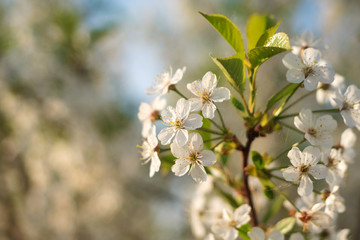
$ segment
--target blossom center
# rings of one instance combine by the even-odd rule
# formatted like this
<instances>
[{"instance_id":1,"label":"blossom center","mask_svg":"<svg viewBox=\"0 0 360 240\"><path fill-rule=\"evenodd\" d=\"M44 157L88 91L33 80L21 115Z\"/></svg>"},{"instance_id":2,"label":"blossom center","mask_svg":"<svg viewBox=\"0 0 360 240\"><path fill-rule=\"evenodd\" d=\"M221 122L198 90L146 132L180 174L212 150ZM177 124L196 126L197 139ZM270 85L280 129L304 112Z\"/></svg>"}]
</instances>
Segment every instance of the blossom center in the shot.
<instances>
[{"instance_id":1,"label":"blossom center","mask_svg":"<svg viewBox=\"0 0 360 240\"><path fill-rule=\"evenodd\" d=\"M312 218L311 214L309 214L305 211L304 210L301 214L301 217L300 215L299 220L303 222L304 223L308 223Z\"/></svg>"},{"instance_id":2,"label":"blossom center","mask_svg":"<svg viewBox=\"0 0 360 240\"><path fill-rule=\"evenodd\" d=\"M232 219L229 223L230 228L231 227L235 227L237 224L237 222L233 220Z\"/></svg>"},{"instance_id":3,"label":"blossom center","mask_svg":"<svg viewBox=\"0 0 360 240\"><path fill-rule=\"evenodd\" d=\"M321 195L322 199L322 201L324 201L330 196L331 192L328 190L324 190Z\"/></svg>"},{"instance_id":4,"label":"blossom center","mask_svg":"<svg viewBox=\"0 0 360 240\"><path fill-rule=\"evenodd\" d=\"M303 67L303 72L305 76L306 79L307 77L314 74L314 71L312 67L305 67L304 69Z\"/></svg>"},{"instance_id":5,"label":"blossom center","mask_svg":"<svg viewBox=\"0 0 360 240\"><path fill-rule=\"evenodd\" d=\"M157 110L155 110L151 113L150 118L153 123L154 121L155 123L155 121L160 119L160 112Z\"/></svg>"},{"instance_id":6,"label":"blossom center","mask_svg":"<svg viewBox=\"0 0 360 240\"><path fill-rule=\"evenodd\" d=\"M317 133L315 129L314 128L310 128L308 131L308 134L314 137L315 137Z\"/></svg>"},{"instance_id":7,"label":"blossom center","mask_svg":"<svg viewBox=\"0 0 360 240\"><path fill-rule=\"evenodd\" d=\"M340 161L334 158L330 157L328 159L328 164L326 166L330 169L336 169L338 164Z\"/></svg>"},{"instance_id":8,"label":"blossom center","mask_svg":"<svg viewBox=\"0 0 360 240\"><path fill-rule=\"evenodd\" d=\"M201 95L201 99L203 103L210 101L211 97L211 94L207 92L205 92Z\"/></svg>"},{"instance_id":9,"label":"blossom center","mask_svg":"<svg viewBox=\"0 0 360 240\"><path fill-rule=\"evenodd\" d=\"M191 163L197 163L198 161L201 157L199 152L194 152L190 154L189 159Z\"/></svg>"},{"instance_id":10,"label":"blossom center","mask_svg":"<svg viewBox=\"0 0 360 240\"><path fill-rule=\"evenodd\" d=\"M303 174L306 174L307 173L309 169L309 165L302 165L299 167L299 171Z\"/></svg>"},{"instance_id":11,"label":"blossom center","mask_svg":"<svg viewBox=\"0 0 360 240\"><path fill-rule=\"evenodd\" d=\"M184 120L178 119L176 119L171 125L177 129L182 129L183 127Z\"/></svg>"}]
</instances>

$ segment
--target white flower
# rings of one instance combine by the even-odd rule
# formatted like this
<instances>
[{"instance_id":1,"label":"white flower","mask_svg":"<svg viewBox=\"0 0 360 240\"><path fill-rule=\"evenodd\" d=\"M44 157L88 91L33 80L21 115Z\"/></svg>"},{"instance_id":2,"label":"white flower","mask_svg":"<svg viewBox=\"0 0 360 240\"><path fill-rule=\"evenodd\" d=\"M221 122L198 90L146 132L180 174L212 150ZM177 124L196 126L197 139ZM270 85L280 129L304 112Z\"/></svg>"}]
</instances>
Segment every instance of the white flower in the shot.
<instances>
[{"instance_id":1,"label":"white flower","mask_svg":"<svg viewBox=\"0 0 360 240\"><path fill-rule=\"evenodd\" d=\"M145 164L151 161L150 168L149 176L152 177L155 173L159 171L161 163L158 154L158 141L156 137L156 130L155 126L152 126L149 133L147 138L140 147L142 149L141 153L143 161L144 160L143 164Z\"/></svg>"},{"instance_id":2,"label":"white flower","mask_svg":"<svg viewBox=\"0 0 360 240\"><path fill-rule=\"evenodd\" d=\"M351 128L348 128L342 133L341 138L340 144L337 146L340 150L342 157L347 163L353 163L353 160L356 155L356 153L354 149L353 148L357 138L355 133L354 132Z\"/></svg>"},{"instance_id":3,"label":"white flower","mask_svg":"<svg viewBox=\"0 0 360 240\"><path fill-rule=\"evenodd\" d=\"M333 148L331 149L326 149L322 151L322 154L321 159L328 169L328 174L326 177L326 181L331 187L335 185L339 185L344 177L347 169L347 165L344 160L341 156L340 150L338 150Z\"/></svg>"},{"instance_id":4,"label":"white flower","mask_svg":"<svg viewBox=\"0 0 360 240\"><path fill-rule=\"evenodd\" d=\"M344 198L342 197L338 194L339 186L338 187L337 185L333 187L331 191L327 190L323 191L322 195L325 200L325 212L333 218L334 218L337 213L343 213L346 209L345 205L344 204Z\"/></svg>"},{"instance_id":5,"label":"white flower","mask_svg":"<svg viewBox=\"0 0 360 240\"><path fill-rule=\"evenodd\" d=\"M224 87L216 88L217 84L217 80L216 75L211 72L207 72L203 77L201 81L197 80L191 83L187 84L188 90L198 97L189 99L192 103L192 111L198 111L202 109L203 116L210 119L214 118L214 113L216 109L214 102L222 102L230 99L230 90Z\"/></svg>"},{"instance_id":6,"label":"white flower","mask_svg":"<svg viewBox=\"0 0 360 240\"><path fill-rule=\"evenodd\" d=\"M231 213L224 209L222 219L212 226L212 231L217 235L222 238L226 240L233 240L237 238L238 234L238 232L236 228L238 228L245 224L249 222L251 218L249 214L251 210L251 207L247 204L243 204L232 213Z\"/></svg>"},{"instance_id":7,"label":"white flower","mask_svg":"<svg viewBox=\"0 0 360 240\"><path fill-rule=\"evenodd\" d=\"M159 140L161 141L161 144L165 145L169 144L174 137L174 141L177 145L182 146L186 144L188 140L188 130L193 130L202 126L202 117L198 114L190 114L191 108L191 103L182 98L177 101L176 109L170 106L166 109L161 112L161 116L164 123L170 126L162 129L158 135Z\"/></svg>"},{"instance_id":8,"label":"white flower","mask_svg":"<svg viewBox=\"0 0 360 240\"><path fill-rule=\"evenodd\" d=\"M177 70L173 76L172 75L172 69L170 66L170 72L166 72L164 73L160 76L158 76L158 79L155 85L145 90L145 93L150 94L155 94L161 96L166 94L169 90L169 86L177 84L182 78L186 68L184 67L181 69L177 69Z\"/></svg>"},{"instance_id":9,"label":"white flower","mask_svg":"<svg viewBox=\"0 0 360 240\"><path fill-rule=\"evenodd\" d=\"M289 240L305 240L302 234L300 233L294 233L290 236Z\"/></svg>"},{"instance_id":10,"label":"white flower","mask_svg":"<svg viewBox=\"0 0 360 240\"><path fill-rule=\"evenodd\" d=\"M302 225L304 231L308 229L311 232L319 232L324 228L330 227L332 224L332 218L322 210L325 204L323 203L317 203L310 209L301 209L301 213L297 212L296 215L297 220L298 224Z\"/></svg>"},{"instance_id":11,"label":"white flower","mask_svg":"<svg viewBox=\"0 0 360 240\"><path fill-rule=\"evenodd\" d=\"M331 134L337 127L337 122L329 115L324 115L315 120L312 113L310 109L302 109L298 116L294 118L294 125L301 131L305 133L305 137L309 142L311 144L315 146L321 146L329 148L333 146L333 138Z\"/></svg>"},{"instance_id":12,"label":"white flower","mask_svg":"<svg viewBox=\"0 0 360 240\"><path fill-rule=\"evenodd\" d=\"M209 233L205 238L204 240L215 240L215 238L213 234Z\"/></svg>"},{"instance_id":13,"label":"white flower","mask_svg":"<svg viewBox=\"0 0 360 240\"><path fill-rule=\"evenodd\" d=\"M310 173L315 179L322 179L326 177L327 172L327 168L323 165L316 165L319 161L320 154L320 150L311 146L307 146L302 153L297 147L293 147L289 152L287 156L290 160L293 166L286 168L283 172L283 176L287 181L296 182L300 180L300 184L297 191L300 196L307 196L311 194L313 190L313 185L312 181L309 176Z\"/></svg>"},{"instance_id":14,"label":"white flower","mask_svg":"<svg viewBox=\"0 0 360 240\"><path fill-rule=\"evenodd\" d=\"M149 132L152 125L155 121L155 120L159 119L159 115L161 110L163 110L166 105L166 99L161 99L160 97L156 97L150 104L146 103L141 103L139 107L138 118L143 124L142 131L142 136L146 138Z\"/></svg>"},{"instance_id":15,"label":"white flower","mask_svg":"<svg viewBox=\"0 0 360 240\"><path fill-rule=\"evenodd\" d=\"M182 176L188 172L191 173L192 178L198 183L206 181L207 177L206 172L203 166L209 166L213 165L216 161L216 156L212 151L208 150L203 150L203 141L201 135L198 133L191 133L189 136L189 140L187 144L183 146L180 146L175 142L171 144L171 151L173 155L177 158L174 165L172 167L172 172L174 172L176 176Z\"/></svg>"},{"instance_id":16,"label":"white flower","mask_svg":"<svg viewBox=\"0 0 360 240\"><path fill-rule=\"evenodd\" d=\"M329 84L333 82L335 73L330 63L322 60L320 62L321 55L320 51L312 48L306 48L301 57L292 53L288 53L283 59L283 63L288 69L286 77L289 82L295 83L299 83L304 82L305 88L310 91L315 89L318 85L319 82Z\"/></svg>"},{"instance_id":17,"label":"white flower","mask_svg":"<svg viewBox=\"0 0 360 240\"><path fill-rule=\"evenodd\" d=\"M336 94L334 100L336 102L337 106L338 107L346 125L350 127L356 127L360 130L360 90L354 85L350 85L347 89L344 95L340 91L336 92Z\"/></svg>"},{"instance_id":18,"label":"white flower","mask_svg":"<svg viewBox=\"0 0 360 240\"><path fill-rule=\"evenodd\" d=\"M320 86L320 90L319 88L316 92L316 99L319 104L326 104L330 103L333 107L337 106L335 101L333 99L335 96L336 92L340 90L342 92L344 91L346 87L344 77L338 74L335 74L334 81L330 84L325 84L321 83Z\"/></svg>"},{"instance_id":19,"label":"white flower","mask_svg":"<svg viewBox=\"0 0 360 240\"><path fill-rule=\"evenodd\" d=\"M278 230L273 230L266 236L264 231L260 228L258 227L254 227L248 234L251 240L284 240L284 235Z\"/></svg>"},{"instance_id":20,"label":"white flower","mask_svg":"<svg viewBox=\"0 0 360 240\"><path fill-rule=\"evenodd\" d=\"M348 240L347 234L348 235L350 231L349 229L343 229L337 232L334 227L333 227L322 230L320 233L310 235L309 238L310 236L309 240L325 240L323 239L330 240Z\"/></svg>"},{"instance_id":21,"label":"white flower","mask_svg":"<svg viewBox=\"0 0 360 240\"><path fill-rule=\"evenodd\" d=\"M304 31L294 42L294 44L292 44L292 48L293 48L292 52L297 55L301 54L304 50L308 48L322 49L325 47L321 44L321 40L320 39L316 39L315 41L313 33L310 31Z\"/></svg>"}]
</instances>

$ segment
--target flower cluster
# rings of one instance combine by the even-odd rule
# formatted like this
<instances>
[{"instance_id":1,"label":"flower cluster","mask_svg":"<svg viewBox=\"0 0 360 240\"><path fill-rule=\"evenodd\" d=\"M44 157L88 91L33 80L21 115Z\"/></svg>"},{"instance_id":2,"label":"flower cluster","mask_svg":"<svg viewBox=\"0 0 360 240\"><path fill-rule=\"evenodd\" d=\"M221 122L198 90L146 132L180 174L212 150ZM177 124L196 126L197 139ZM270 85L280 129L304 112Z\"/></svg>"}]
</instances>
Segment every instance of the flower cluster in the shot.
<instances>
[{"instance_id":1,"label":"flower cluster","mask_svg":"<svg viewBox=\"0 0 360 240\"><path fill-rule=\"evenodd\" d=\"M280 49L288 52L290 44L284 44L288 39L283 32L269 38L269 30L257 41L255 50L250 50L244 57L233 39L226 39L238 53L232 57L220 59L212 58L241 98L241 102L227 87L218 87L218 79L214 73L208 72L200 79L187 84L187 89L192 96L189 98L176 87L184 75L185 68L177 70L173 77L171 71L161 75L155 85L145 92L157 96L151 103L141 103L138 116L143 125L142 132L144 138L141 155L145 163L150 162L150 177L160 170L163 155L170 151L173 162L166 161L168 168L177 176L182 176L188 173L196 183L202 183L210 179L206 184L199 184L191 206L191 221L194 233L197 238L234 240L239 238L254 240L282 240L329 239L346 240L349 233L348 229L336 230L337 215L346 211L344 199L340 194L349 165L354 162L356 137L353 127L360 129L360 91L354 84L346 87L344 77L336 74L331 64L323 58L322 48L317 40L308 32L297 41L291 52L284 56L283 63L287 69L286 78L290 83L270 98L264 111L256 103L256 74L259 64L265 61L261 51L270 47L266 52L266 58ZM275 157L265 152L261 153L251 149L253 141L261 137L265 137L286 127L301 136L300 140ZM230 99L244 123L244 137L238 137L226 124L216 104ZM272 205L268 211L263 203L265 198L274 199L275 191L284 201L290 215L274 224L267 221L279 210ZM331 108L313 110L308 106L295 113L286 115L285 112L311 94L316 94L317 103ZM236 174L228 163L230 154L236 150L241 153L241 174ZM175 107L167 106L163 96L171 91L180 95ZM286 189L278 181L286 182L287 186L295 185L297 189L296 199L291 201ZM337 141L338 120L342 118L348 127ZM273 166L285 153L288 158L283 158L289 165L281 167ZM305 95L289 104L290 99L295 93L305 91ZM264 210L264 223L259 222L257 214L259 209ZM249 83L249 100L244 93L246 75ZM211 23L222 17L203 14ZM162 122L163 127L156 136L156 121ZM216 192L221 196L215 205L211 194ZM169 149L160 147L159 142L163 145L170 145ZM220 25L212 24L221 33ZM293 119L287 124L286 119ZM276 43L279 38L283 39Z\"/></svg>"},{"instance_id":2,"label":"flower cluster","mask_svg":"<svg viewBox=\"0 0 360 240\"><path fill-rule=\"evenodd\" d=\"M186 99L176 88L176 84L182 79L185 68L178 69L173 77L171 73L166 72L158 79L157 84L146 90L146 93L153 94L157 94L157 96L151 104L145 103L141 103L139 110L138 117L143 125L142 136L146 138L142 146L142 156L146 163L151 160L150 173L151 178L155 172L159 171L161 163L159 159L158 154L163 151L158 145L158 139L164 145L170 145L171 152L176 159L175 163L171 169L177 176L182 176L188 172L197 183L206 181L207 177L205 167L214 165L216 161L216 157L213 151L203 149L203 140L200 134L195 132L189 133L189 131L193 131L202 127L203 123L203 118L214 119L216 108L215 102L222 102L230 99L230 91L224 87L217 88L217 76L211 72L207 72L203 77L201 81L197 80L187 85L188 90L197 97ZM169 106L164 109L167 100L159 98L172 90L178 93L183 97L176 102L176 107ZM155 121L160 120L167 126L162 129L156 137L155 132L156 132ZM203 116L195 112L201 111Z\"/></svg>"}]
</instances>

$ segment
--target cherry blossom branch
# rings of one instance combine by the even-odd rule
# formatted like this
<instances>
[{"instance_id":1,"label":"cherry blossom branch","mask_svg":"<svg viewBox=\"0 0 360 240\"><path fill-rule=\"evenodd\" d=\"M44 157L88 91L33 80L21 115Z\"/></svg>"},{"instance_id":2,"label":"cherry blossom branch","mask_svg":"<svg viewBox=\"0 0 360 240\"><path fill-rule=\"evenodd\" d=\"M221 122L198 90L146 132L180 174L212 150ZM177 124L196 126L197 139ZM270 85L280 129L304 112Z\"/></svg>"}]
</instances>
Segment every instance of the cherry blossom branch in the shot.
<instances>
[{"instance_id":1,"label":"cherry blossom branch","mask_svg":"<svg viewBox=\"0 0 360 240\"><path fill-rule=\"evenodd\" d=\"M338 113L339 111L339 109L322 109L320 110L315 110L311 112L313 113ZM294 113L292 114L281 116L276 117L276 119L283 119L297 116L300 114L298 113Z\"/></svg>"},{"instance_id":2,"label":"cherry blossom branch","mask_svg":"<svg viewBox=\"0 0 360 240\"><path fill-rule=\"evenodd\" d=\"M274 178L278 180L280 180L284 182L288 183L295 186L297 186L299 185L293 182L290 182L278 176L271 174L270 174L272 178ZM321 195L321 192L316 190L313 190L313 192L319 195Z\"/></svg>"},{"instance_id":3,"label":"cherry blossom branch","mask_svg":"<svg viewBox=\"0 0 360 240\"><path fill-rule=\"evenodd\" d=\"M170 88L169 86L169 90L170 89L178 94L178 95L187 100L188 98L184 95L174 86Z\"/></svg>"},{"instance_id":4,"label":"cherry blossom branch","mask_svg":"<svg viewBox=\"0 0 360 240\"><path fill-rule=\"evenodd\" d=\"M276 158L274 158L270 161L272 162L278 159L284 154L290 151L293 147L297 147L298 146L306 141L305 137L304 139L294 144L290 147L286 149L275 157Z\"/></svg>"},{"instance_id":5,"label":"cherry blossom branch","mask_svg":"<svg viewBox=\"0 0 360 240\"><path fill-rule=\"evenodd\" d=\"M300 209L296 207L296 206L281 190L272 182L274 181L271 181L273 186L272 186L275 190L275 191L279 193L280 196L284 198L284 200L288 201L297 212L301 213Z\"/></svg>"},{"instance_id":6,"label":"cherry blossom branch","mask_svg":"<svg viewBox=\"0 0 360 240\"><path fill-rule=\"evenodd\" d=\"M216 110L219 116L220 120L222 124L223 130L226 131L226 128L224 120L220 111L217 107Z\"/></svg>"},{"instance_id":7,"label":"cherry blossom branch","mask_svg":"<svg viewBox=\"0 0 360 240\"><path fill-rule=\"evenodd\" d=\"M224 133L217 132L209 129L203 128L198 128L197 130L205 132L210 133L217 135L222 135L223 137Z\"/></svg>"},{"instance_id":8,"label":"cherry blossom branch","mask_svg":"<svg viewBox=\"0 0 360 240\"><path fill-rule=\"evenodd\" d=\"M285 108L282 111L279 115L280 116L289 109L305 98L313 94L314 92L315 94L318 89L321 89L321 87L316 89L312 91L311 91L304 95L303 95L295 100Z\"/></svg>"},{"instance_id":9,"label":"cherry blossom branch","mask_svg":"<svg viewBox=\"0 0 360 240\"><path fill-rule=\"evenodd\" d=\"M279 124L287 128L303 135L304 133L299 130L298 129L287 124L283 122L279 121L278 122Z\"/></svg>"},{"instance_id":10,"label":"cherry blossom branch","mask_svg":"<svg viewBox=\"0 0 360 240\"><path fill-rule=\"evenodd\" d=\"M246 173L246 168L248 164L249 153L250 151L251 145L254 140L257 136L256 131L255 133L254 129L249 129L247 132L247 141L245 145L241 150L242 154L243 161L242 162L242 171L243 183L245 190L245 196L244 196L248 204L250 205L251 209L250 216L251 214L251 222L252 226L256 226L258 225L258 221L252 198L252 194L250 188L248 180L249 176L247 172Z\"/></svg>"}]
</instances>

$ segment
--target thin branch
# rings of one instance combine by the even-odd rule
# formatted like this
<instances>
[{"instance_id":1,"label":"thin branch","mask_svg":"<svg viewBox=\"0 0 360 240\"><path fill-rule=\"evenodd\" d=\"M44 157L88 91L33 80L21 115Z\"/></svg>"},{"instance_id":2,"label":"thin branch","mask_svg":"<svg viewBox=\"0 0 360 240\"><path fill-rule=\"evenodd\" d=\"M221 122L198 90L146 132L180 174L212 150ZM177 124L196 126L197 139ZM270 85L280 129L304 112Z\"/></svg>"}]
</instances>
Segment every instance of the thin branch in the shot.
<instances>
[{"instance_id":1,"label":"thin branch","mask_svg":"<svg viewBox=\"0 0 360 240\"><path fill-rule=\"evenodd\" d=\"M202 128L198 128L197 130L209 133L223 136L225 134L223 133L217 132L210 129Z\"/></svg>"},{"instance_id":2,"label":"thin branch","mask_svg":"<svg viewBox=\"0 0 360 240\"><path fill-rule=\"evenodd\" d=\"M297 212L301 213L300 209L296 207L296 206L281 190L272 182L274 181L269 180L271 181L273 186L272 187L285 199L283 200L287 200Z\"/></svg>"},{"instance_id":3,"label":"thin branch","mask_svg":"<svg viewBox=\"0 0 360 240\"><path fill-rule=\"evenodd\" d=\"M184 95L175 87L174 87L170 89L178 94L178 95L187 100L188 98Z\"/></svg>"},{"instance_id":4,"label":"thin branch","mask_svg":"<svg viewBox=\"0 0 360 240\"><path fill-rule=\"evenodd\" d=\"M294 101L294 102L290 104L285 108L284 108L279 116L281 116L281 114L285 112L293 106L295 105L305 98L313 94L314 92L315 94L317 90L321 88L318 88L314 90L309 92L306 94L300 97L295 100Z\"/></svg>"},{"instance_id":5,"label":"thin branch","mask_svg":"<svg viewBox=\"0 0 360 240\"><path fill-rule=\"evenodd\" d=\"M287 128L303 135L304 133L299 130L298 129L291 126L283 122L279 121L276 121L281 125Z\"/></svg>"},{"instance_id":6,"label":"thin branch","mask_svg":"<svg viewBox=\"0 0 360 240\"><path fill-rule=\"evenodd\" d=\"M294 144L290 147L286 149L275 157L276 158L274 158L270 161L272 162L276 160L282 156L284 154L290 151L293 147L297 147L298 146L306 141L306 139L304 139Z\"/></svg>"},{"instance_id":7,"label":"thin branch","mask_svg":"<svg viewBox=\"0 0 360 240\"><path fill-rule=\"evenodd\" d=\"M220 120L222 124L223 130L226 131L226 128L225 123L223 119L222 115L219 109L217 107L216 110L219 116Z\"/></svg>"},{"instance_id":8,"label":"thin branch","mask_svg":"<svg viewBox=\"0 0 360 240\"><path fill-rule=\"evenodd\" d=\"M339 109L321 109L323 110L317 110L311 112L313 113L338 113L339 111ZM281 116L275 117L278 119L283 119L292 117L297 116L300 114L298 113L294 113L292 114Z\"/></svg>"}]
</instances>

